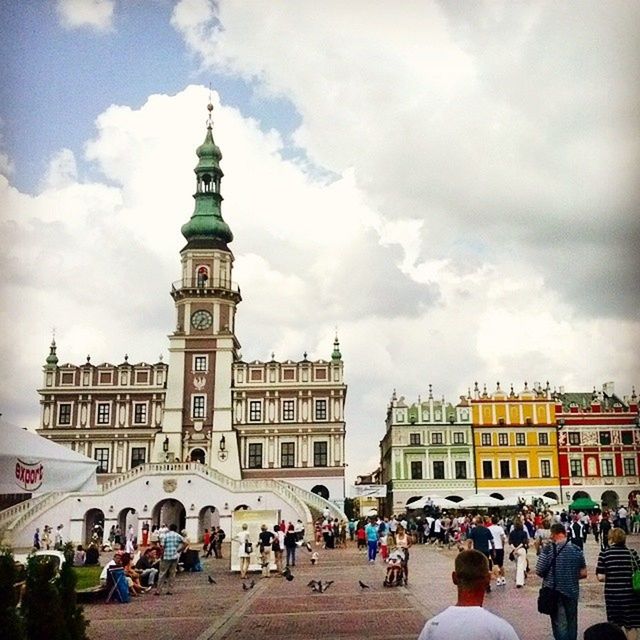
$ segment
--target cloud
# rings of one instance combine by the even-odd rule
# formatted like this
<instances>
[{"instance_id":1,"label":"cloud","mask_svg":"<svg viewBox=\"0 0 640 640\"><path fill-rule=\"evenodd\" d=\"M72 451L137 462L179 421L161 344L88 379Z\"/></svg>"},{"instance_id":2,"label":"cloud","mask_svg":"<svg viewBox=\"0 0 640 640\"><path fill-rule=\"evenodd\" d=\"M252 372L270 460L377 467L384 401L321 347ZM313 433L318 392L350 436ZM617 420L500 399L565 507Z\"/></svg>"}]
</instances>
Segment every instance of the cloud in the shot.
<instances>
[{"instance_id":1,"label":"cloud","mask_svg":"<svg viewBox=\"0 0 640 640\"><path fill-rule=\"evenodd\" d=\"M56 8L61 25L68 29L75 29L84 27L88 27L100 31L106 31L110 29L112 25L115 4L115 0L57 0Z\"/></svg>"}]
</instances>

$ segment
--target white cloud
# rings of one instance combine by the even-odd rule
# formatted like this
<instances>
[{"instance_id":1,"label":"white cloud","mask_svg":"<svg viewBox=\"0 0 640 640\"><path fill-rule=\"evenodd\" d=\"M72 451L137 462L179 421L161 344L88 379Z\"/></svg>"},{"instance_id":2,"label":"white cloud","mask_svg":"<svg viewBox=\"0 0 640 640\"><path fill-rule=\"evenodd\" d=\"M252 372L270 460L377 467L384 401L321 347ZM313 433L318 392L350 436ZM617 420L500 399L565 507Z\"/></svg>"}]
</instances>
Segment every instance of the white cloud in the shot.
<instances>
[{"instance_id":1,"label":"white cloud","mask_svg":"<svg viewBox=\"0 0 640 640\"><path fill-rule=\"evenodd\" d=\"M57 0L56 9L62 26L68 29L74 29L84 27L89 27L99 31L105 31L110 29L112 25L115 4L115 0Z\"/></svg>"}]
</instances>

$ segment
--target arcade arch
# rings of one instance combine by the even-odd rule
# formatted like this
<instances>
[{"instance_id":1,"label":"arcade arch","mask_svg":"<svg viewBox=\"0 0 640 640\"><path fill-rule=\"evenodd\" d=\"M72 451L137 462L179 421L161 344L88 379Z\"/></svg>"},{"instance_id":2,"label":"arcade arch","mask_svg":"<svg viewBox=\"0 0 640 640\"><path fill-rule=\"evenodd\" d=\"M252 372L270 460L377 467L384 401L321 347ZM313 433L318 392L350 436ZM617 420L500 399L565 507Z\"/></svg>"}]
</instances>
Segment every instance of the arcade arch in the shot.
<instances>
[{"instance_id":1,"label":"arcade arch","mask_svg":"<svg viewBox=\"0 0 640 640\"><path fill-rule=\"evenodd\" d=\"M207 529L210 531L215 527L220 526L220 516L219 511L215 506L209 505L202 508L199 513L198 524L198 540L202 540L204 534L204 530Z\"/></svg>"},{"instance_id":2,"label":"arcade arch","mask_svg":"<svg viewBox=\"0 0 640 640\"><path fill-rule=\"evenodd\" d=\"M190 452L189 457L191 462L197 462L203 464L205 464L206 455L204 450L200 448L195 448Z\"/></svg>"},{"instance_id":3,"label":"arcade arch","mask_svg":"<svg viewBox=\"0 0 640 640\"><path fill-rule=\"evenodd\" d=\"M173 498L168 498L160 501L153 507L151 520L151 524L159 527L163 524L169 526L174 523L177 527L178 531L182 531L186 526L186 510L183 504L179 501Z\"/></svg>"},{"instance_id":4,"label":"arcade arch","mask_svg":"<svg viewBox=\"0 0 640 640\"><path fill-rule=\"evenodd\" d=\"M601 499L601 506L611 508L617 508L619 504L619 498L618 493L612 490L608 490L603 493Z\"/></svg>"},{"instance_id":5,"label":"arcade arch","mask_svg":"<svg viewBox=\"0 0 640 640\"><path fill-rule=\"evenodd\" d=\"M120 528L121 534L121 542L123 545L126 540L126 534L130 526L133 526L134 538L137 538L138 534L138 516L136 510L130 507L126 507L119 512L117 520L117 523Z\"/></svg>"},{"instance_id":6,"label":"arcade arch","mask_svg":"<svg viewBox=\"0 0 640 640\"><path fill-rule=\"evenodd\" d=\"M585 491L581 490L577 491L573 494L572 501L574 501L580 498L586 498L591 499L591 496Z\"/></svg>"},{"instance_id":7,"label":"arcade arch","mask_svg":"<svg viewBox=\"0 0 640 640\"><path fill-rule=\"evenodd\" d=\"M88 510L84 515L83 528L83 534L82 538L85 545L88 545L91 541L94 530L98 536L98 540L99 544L102 544L104 533L104 521L105 519L103 511L96 508Z\"/></svg>"},{"instance_id":8,"label":"arcade arch","mask_svg":"<svg viewBox=\"0 0 640 640\"><path fill-rule=\"evenodd\" d=\"M330 493L327 487L323 485L315 485L311 490L311 492L316 494L327 500L329 499Z\"/></svg>"}]
</instances>

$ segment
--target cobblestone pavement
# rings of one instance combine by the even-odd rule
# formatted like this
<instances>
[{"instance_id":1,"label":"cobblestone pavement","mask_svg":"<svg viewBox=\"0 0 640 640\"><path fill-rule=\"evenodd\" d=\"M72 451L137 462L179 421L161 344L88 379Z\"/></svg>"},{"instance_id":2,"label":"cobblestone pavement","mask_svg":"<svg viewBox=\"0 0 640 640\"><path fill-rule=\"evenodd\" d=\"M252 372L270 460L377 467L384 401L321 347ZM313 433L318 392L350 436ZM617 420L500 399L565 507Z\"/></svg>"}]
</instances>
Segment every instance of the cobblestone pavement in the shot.
<instances>
[{"instance_id":1,"label":"cobblestone pavement","mask_svg":"<svg viewBox=\"0 0 640 640\"><path fill-rule=\"evenodd\" d=\"M382 584L385 569L380 560L373 564L367 564L365 554L350 546L346 549L320 551L320 562L315 568L310 562L310 555L304 548L298 552L297 566L291 569L295 579L289 582L278 575L265 580L254 574L255 587L244 592L239 575L228 572L228 560L206 559L204 573L178 574L174 595L158 597L148 593L126 604L93 604L85 606L85 614L90 621L89 634L91 640L189 639L194 640L248 639L273 640L285 637L289 640L333 637L346 640L369 639L417 638L425 620L455 602L456 590L450 579L455 551L422 546L412 546L408 587L384 588ZM507 566L507 587L495 587L485 600L485 607L511 622L522 640L547 640L551 638L549 619L536 612L536 601L540 580L531 574L524 589L515 589L513 566ZM598 550L594 540L589 540L586 549L589 578L581 583L581 597L579 611L579 639L585 627L605 619L602 585L595 580L595 566ZM306 585L311 579L335 581L325 593L313 593ZM218 584L208 584L207 575L212 575ZM358 585L359 579L371 587L365 590ZM639 547L637 536L630 540L632 546ZM530 562L534 566L535 554L531 553Z\"/></svg>"}]
</instances>

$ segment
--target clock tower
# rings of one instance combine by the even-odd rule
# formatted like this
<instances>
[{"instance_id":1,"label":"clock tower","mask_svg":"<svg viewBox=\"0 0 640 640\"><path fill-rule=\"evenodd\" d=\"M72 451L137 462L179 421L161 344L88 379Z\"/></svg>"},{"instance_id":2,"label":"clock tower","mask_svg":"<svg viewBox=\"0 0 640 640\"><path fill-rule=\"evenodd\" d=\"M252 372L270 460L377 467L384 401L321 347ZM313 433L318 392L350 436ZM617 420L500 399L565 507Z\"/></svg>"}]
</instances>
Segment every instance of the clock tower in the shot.
<instances>
[{"instance_id":1,"label":"clock tower","mask_svg":"<svg viewBox=\"0 0 640 640\"><path fill-rule=\"evenodd\" d=\"M208 104L209 115L205 140L197 149L196 185L194 213L181 230L187 242L181 251L181 279L173 284L171 292L176 308L177 318L175 331L169 337L170 360L162 431L156 435L153 456L154 461L200 461L232 478L241 478L236 434L232 425L232 369L240 346L235 335L235 311L241 297L239 288L232 282L233 255L228 246L234 236L221 215L221 182L223 175L219 165L222 155L213 138L211 113L214 105Z\"/></svg>"}]
</instances>

